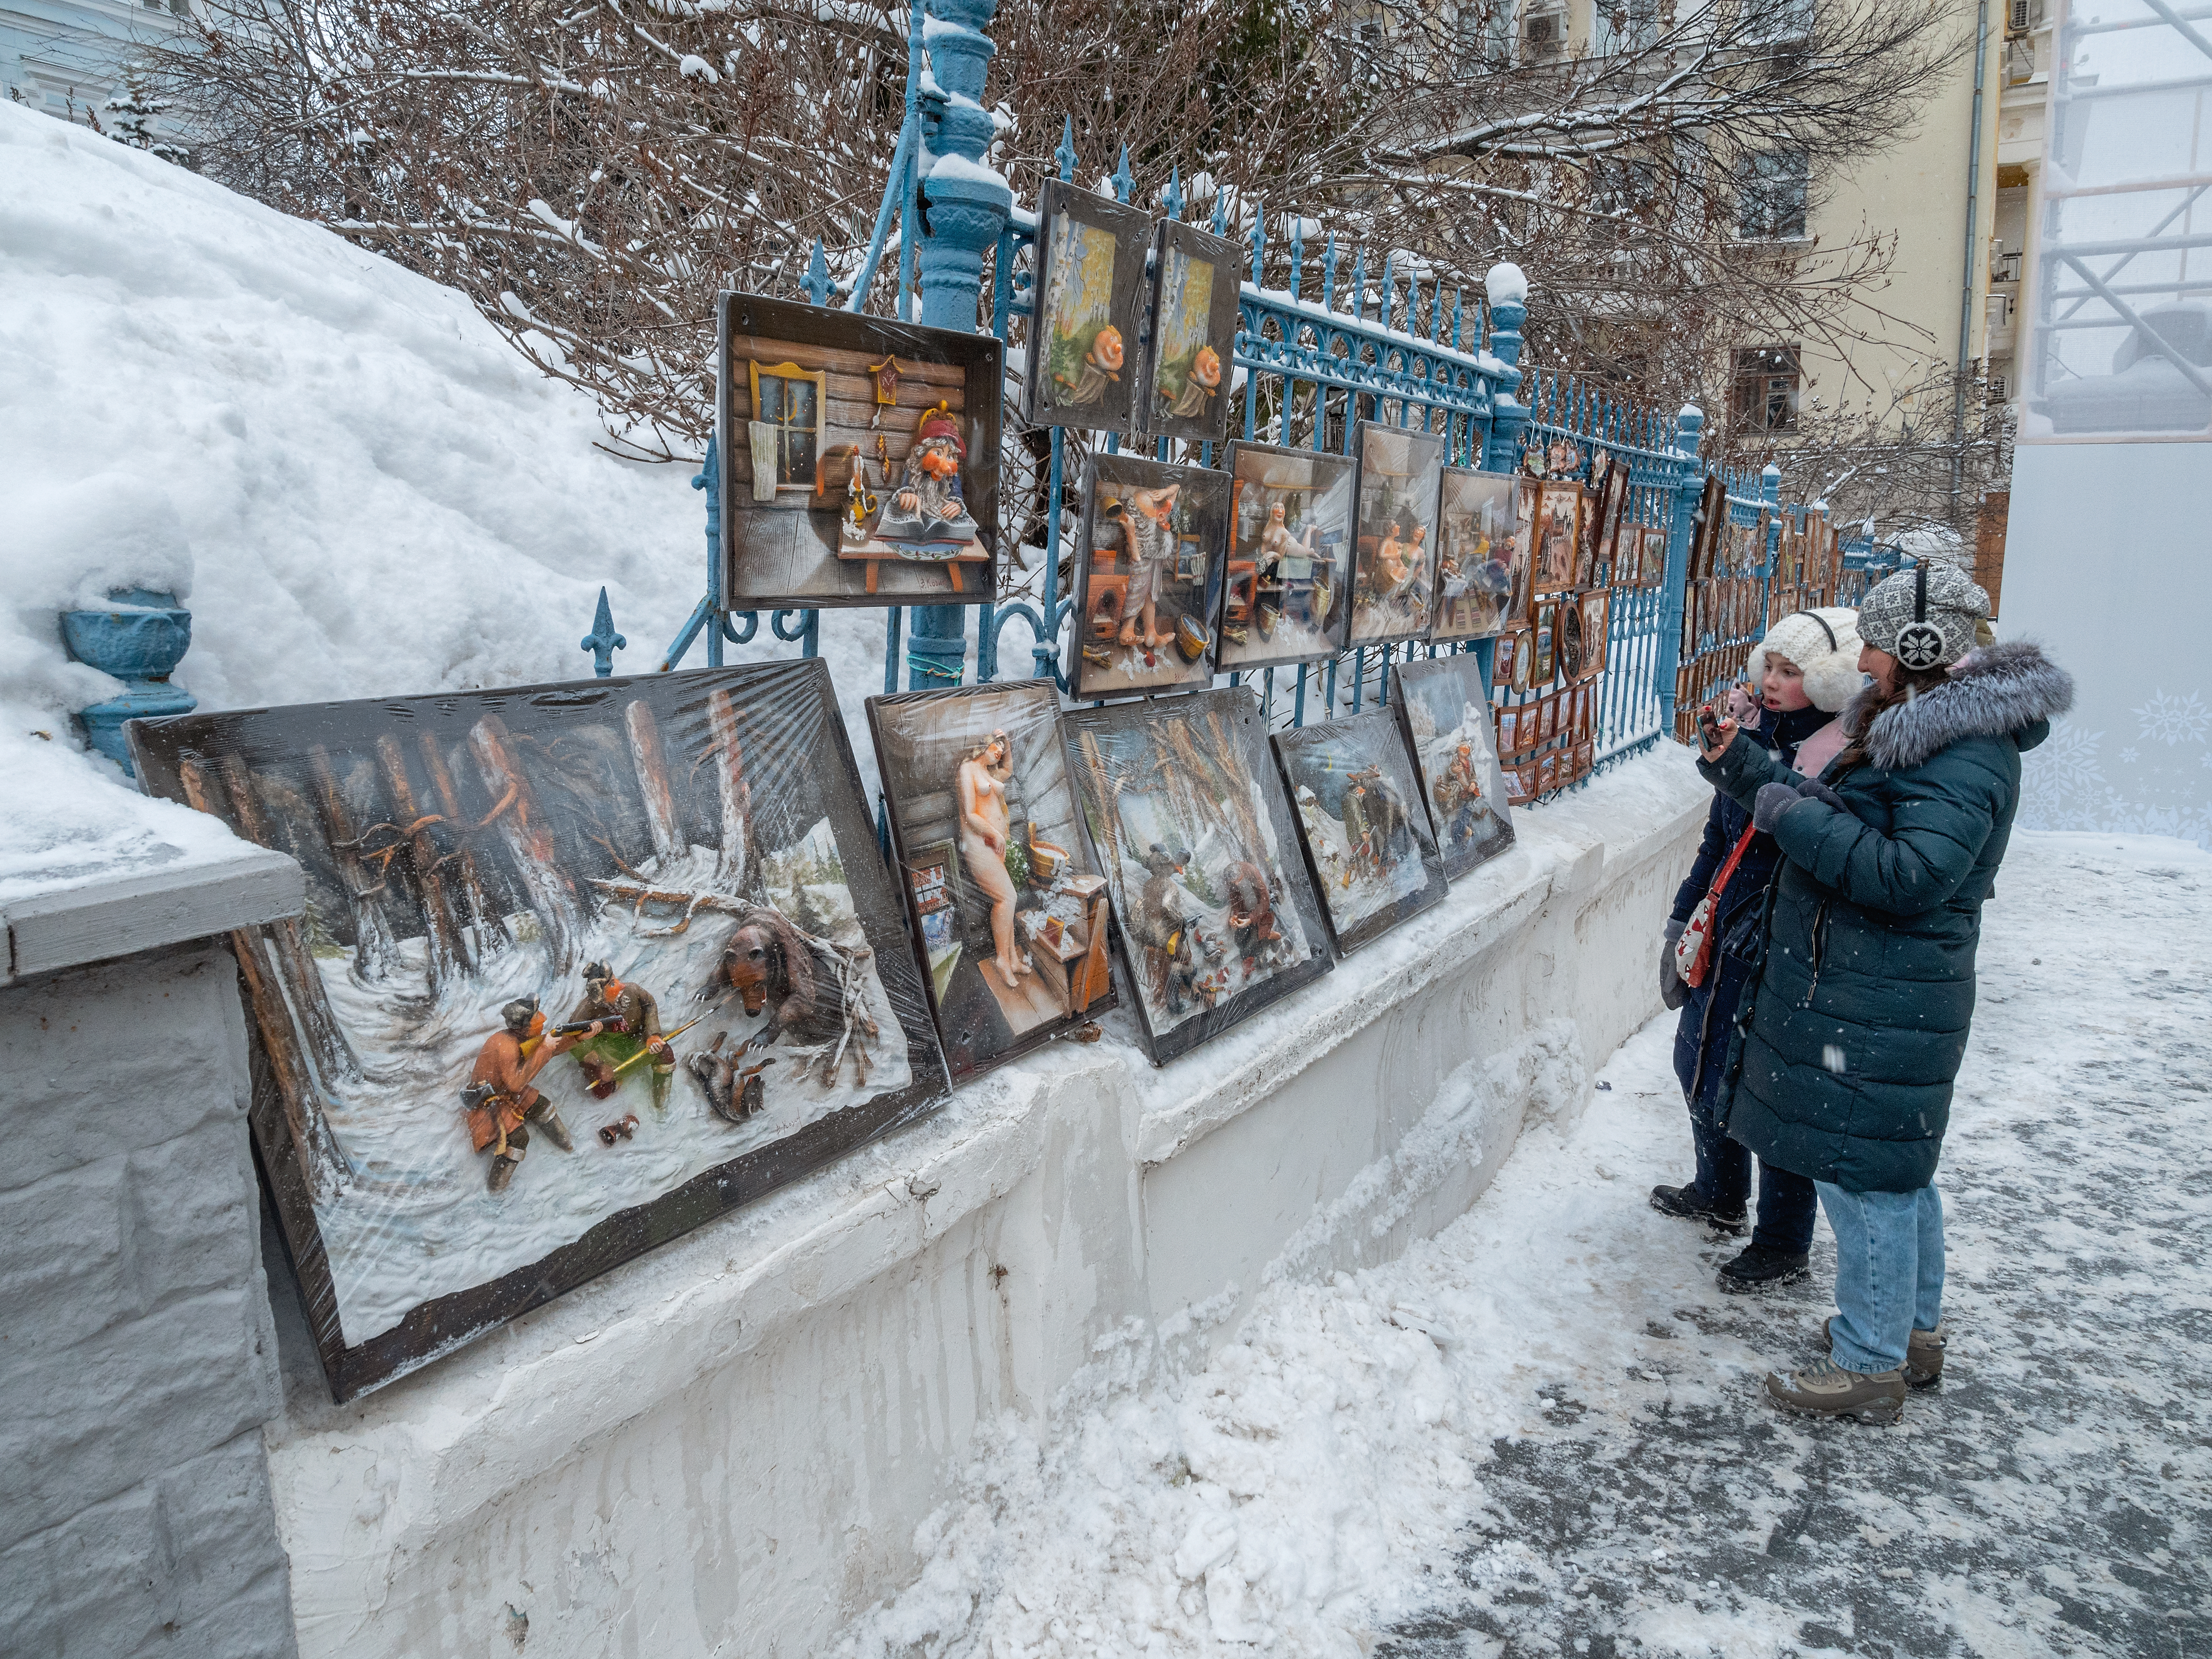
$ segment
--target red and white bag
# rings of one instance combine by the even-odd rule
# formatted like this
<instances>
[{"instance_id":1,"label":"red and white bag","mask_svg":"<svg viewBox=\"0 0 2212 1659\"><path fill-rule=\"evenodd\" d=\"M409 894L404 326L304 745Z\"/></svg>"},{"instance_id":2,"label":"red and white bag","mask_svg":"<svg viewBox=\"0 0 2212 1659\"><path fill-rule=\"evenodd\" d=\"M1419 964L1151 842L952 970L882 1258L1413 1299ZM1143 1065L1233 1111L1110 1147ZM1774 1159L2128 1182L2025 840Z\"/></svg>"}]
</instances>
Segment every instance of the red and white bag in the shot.
<instances>
[{"instance_id":1,"label":"red and white bag","mask_svg":"<svg viewBox=\"0 0 2212 1659\"><path fill-rule=\"evenodd\" d=\"M1713 950L1712 933L1721 896L1757 830L1747 828L1731 852L1705 896L1699 901L1674 945L1676 972L1684 984L1692 988L1700 987L1711 969Z\"/></svg>"}]
</instances>

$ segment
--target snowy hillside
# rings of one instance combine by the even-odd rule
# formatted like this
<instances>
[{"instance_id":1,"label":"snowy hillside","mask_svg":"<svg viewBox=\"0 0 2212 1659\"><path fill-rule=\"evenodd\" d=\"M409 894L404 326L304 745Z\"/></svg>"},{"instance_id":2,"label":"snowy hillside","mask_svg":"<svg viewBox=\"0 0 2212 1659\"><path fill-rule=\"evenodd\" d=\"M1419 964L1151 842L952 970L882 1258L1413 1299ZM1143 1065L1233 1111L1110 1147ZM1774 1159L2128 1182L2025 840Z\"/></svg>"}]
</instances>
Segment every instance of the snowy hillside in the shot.
<instances>
[{"instance_id":1,"label":"snowy hillside","mask_svg":"<svg viewBox=\"0 0 2212 1659\"><path fill-rule=\"evenodd\" d=\"M56 613L115 586L139 584L188 592L195 641L176 678L210 708L470 688L588 675L591 659L577 647L603 582L629 646L617 672L649 671L703 589L703 505L688 466L636 466L592 447L602 432L589 399L525 365L459 295L155 158L47 117L0 106L0 562L9 592L0 611L0 766L36 777L42 823L0 831L0 884L75 849L129 805L106 794L112 769L76 752L69 713L116 690L113 681L65 660ZM824 621L849 720L881 679L881 619L856 612Z\"/></svg>"}]
</instances>

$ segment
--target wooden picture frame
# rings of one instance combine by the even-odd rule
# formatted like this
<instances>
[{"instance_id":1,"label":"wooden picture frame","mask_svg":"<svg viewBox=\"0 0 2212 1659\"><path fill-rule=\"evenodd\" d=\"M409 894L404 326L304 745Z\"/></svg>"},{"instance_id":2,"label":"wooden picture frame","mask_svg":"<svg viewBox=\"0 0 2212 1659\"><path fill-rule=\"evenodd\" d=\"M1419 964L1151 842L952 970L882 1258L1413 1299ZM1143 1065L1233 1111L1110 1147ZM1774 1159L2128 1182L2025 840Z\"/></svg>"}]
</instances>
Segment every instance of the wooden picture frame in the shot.
<instances>
[{"instance_id":1,"label":"wooden picture frame","mask_svg":"<svg viewBox=\"0 0 2212 1659\"><path fill-rule=\"evenodd\" d=\"M1550 481L1539 485L1531 559L1532 612L1534 599L1573 588L1583 505L1583 487L1571 482Z\"/></svg>"},{"instance_id":2,"label":"wooden picture frame","mask_svg":"<svg viewBox=\"0 0 2212 1659\"><path fill-rule=\"evenodd\" d=\"M1321 898L1323 920L1338 956L1351 954L1443 900L1449 885L1403 728L1392 711L1385 709L1333 722L1276 732L1270 742L1297 818L1298 842L1308 874Z\"/></svg>"},{"instance_id":3,"label":"wooden picture frame","mask_svg":"<svg viewBox=\"0 0 2212 1659\"><path fill-rule=\"evenodd\" d=\"M1584 592L1580 600L1584 659L1583 676L1592 679L1604 673L1608 659L1612 592L1601 586Z\"/></svg>"},{"instance_id":4,"label":"wooden picture frame","mask_svg":"<svg viewBox=\"0 0 2212 1659\"><path fill-rule=\"evenodd\" d=\"M974 602L995 593L1002 349L992 336L938 329L751 295L725 292L717 297L716 462L723 592L732 608L761 610ZM803 429L782 420L787 389L805 386L814 407ZM757 471L756 453L778 468L772 480ZM774 409L763 406L766 389L780 388ZM792 434L811 433L809 455Z\"/></svg>"},{"instance_id":5,"label":"wooden picture frame","mask_svg":"<svg viewBox=\"0 0 2212 1659\"><path fill-rule=\"evenodd\" d=\"M1498 636L1512 624L1517 601L1524 611L1528 560L1524 497L1534 493L1514 475L1486 472L1473 468L1446 466L1441 470L1437 516L1439 553L1431 641L1441 643Z\"/></svg>"},{"instance_id":6,"label":"wooden picture frame","mask_svg":"<svg viewBox=\"0 0 2212 1659\"><path fill-rule=\"evenodd\" d=\"M1152 221L1145 212L1052 178L1041 187L1036 218L1035 301L1024 361L1024 406L1027 423L1035 427L1076 427L1127 435L1142 428L1136 392L1139 374L1139 352L1146 295L1146 268L1152 239Z\"/></svg>"},{"instance_id":7,"label":"wooden picture frame","mask_svg":"<svg viewBox=\"0 0 2212 1659\"><path fill-rule=\"evenodd\" d=\"M1152 329L1138 390L1139 425L1147 436L1216 444L1227 441L1234 399L1231 395L1241 279L1248 255L1243 245L1175 220L1162 220L1156 228L1151 282Z\"/></svg>"},{"instance_id":8,"label":"wooden picture frame","mask_svg":"<svg viewBox=\"0 0 2212 1659\"><path fill-rule=\"evenodd\" d=\"M1535 605L1528 681L1530 686L1540 687L1550 684L1555 676L1556 633L1561 602L1557 599L1546 599Z\"/></svg>"},{"instance_id":9,"label":"wooden picture frame","mask_svg":"<svg viewBox=\"0 0 2212 1659\"><path fill-rule=\"evenodd\" d=\"M1471 653L1407 663L1398 670L1397 710L1447 878L1455 879L1510 848L1514 841L1502 755L1506 746L1494 723L1478 659Z\"/></svg>"},{"instance_id":10,"label":"wooden picture frame","mask_svg":"<svg viewBox=\"0 0 2212 1659\"><path fill-rule=\"evenodd\" d=\"M1230 445L1226 469L1232 478L1230 543L1216 661L1218 673L1328 660L1345 650L1352 605L1356 463L1347 456L1236 441Z\"/></svg>"},{"instance_id":11,"label":"wooden picture frame","mask_svg":"<svg viewBox=\"0 0 2212 1659\"><path fill-rule=\"evenodd\" d=\"M1356 647L1427 638L1433 625L1438 498L1445 449L1443 434L1364 420L1355 427L1355 448L1358 458L1352 608L1347 644Z\"/></svg>"},{"instance_id":12,"label":"wooden picture frame","mask_svg":"<svg viewBox=\"0 0 2212 1659\"><path fill-rule=\"evenodd\" d=\"M1077 548L1074 618L1065 672L1072 696L1085 701L1205 687L1214 676L1233 487L1226 471L1164 464L1140 455L1097 453L1087 459L1082 476Z\"/></svg>"},{"instance_id":13,"label":"wooden picture frame","mask_svg":"<svg viewBox=\"0 0 2212 1659\"><path fill-rule=\"evenodd\" d=\"M257 1052L248 1120L332 1395L341 1402L395 1379L611 1269L931 1112L948 1097L948 1078L905 928L906 905L883 861L826 663L801 659L630 678L190 715L126 726L142 783L300 861L310 916L233 934ZM662 1033L665 1052L627 1030L562 1035L560 1024L617 1018Z\"/></svg>"}]
</instances>

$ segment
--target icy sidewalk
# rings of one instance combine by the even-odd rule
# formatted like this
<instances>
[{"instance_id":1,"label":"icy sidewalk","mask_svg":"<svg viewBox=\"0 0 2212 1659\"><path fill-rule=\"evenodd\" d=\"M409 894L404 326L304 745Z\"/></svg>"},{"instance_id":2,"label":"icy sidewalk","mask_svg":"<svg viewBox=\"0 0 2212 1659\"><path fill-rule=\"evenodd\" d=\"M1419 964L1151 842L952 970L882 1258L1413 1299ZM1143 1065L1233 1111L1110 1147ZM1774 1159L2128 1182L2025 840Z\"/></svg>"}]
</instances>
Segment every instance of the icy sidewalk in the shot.
<instances>
[{"instance_id":1,"label":"icy sidewalk","mask_svg":"<svg viewBox=\"0 0 2212 1659\"><path fill-rule=\"evenodd\" d=\"M1953 1331L1948 1378L1889 1431L1781 1418L1759 1397L1765 1367L1814 1355L1833 1264L1824 1223L1811 1282L1758 1299L1721 1295L1711 1274L1729 1248L1647 1207L1649 1185L1687 1175L1687 1136L1662 1019L1623 1046L1567 1139L1534 1125L1473 1212L1396 1263L1324 1286L1274 1286L1231 1345L1199 1372L1179 1374L1142 1343L1102 1358L1093 1395L1065 1402L1050 1444L1005 1443L972 1469L925 1540L921 1581L848 1632L844 1651L865 1655L1287 1654L2181 1655L2212 1651L2204 1555L2212 1488L2212 1282L2203 1269L2212 1035L2212 857L2169 840L2021 836L1985 916L1980 1007L1940 1180L1948 1210Z\"/></svg>"}]
</instances>

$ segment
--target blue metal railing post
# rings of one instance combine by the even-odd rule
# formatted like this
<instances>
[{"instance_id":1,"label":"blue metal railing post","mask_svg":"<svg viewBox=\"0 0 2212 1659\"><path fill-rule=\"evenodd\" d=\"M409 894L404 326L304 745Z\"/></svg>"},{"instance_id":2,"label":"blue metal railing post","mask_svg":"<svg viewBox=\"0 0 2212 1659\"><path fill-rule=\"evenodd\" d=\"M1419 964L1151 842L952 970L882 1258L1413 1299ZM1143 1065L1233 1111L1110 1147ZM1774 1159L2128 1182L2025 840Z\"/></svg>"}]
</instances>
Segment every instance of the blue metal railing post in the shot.
<instances>
[{"instance_id":1,"label":"blue metal railing post","mask_svg":"<svg viewBox=\"0 0 2212 1659\"><path fill-rule=\"evenodd\" d=\"M1654 686L1661 705L1660 731L1663 734L1674 732L1676 720L1676 684L1686 594L1686 572L1698 506L1704 489L1705 471L1698 455L1699 437L1705 416L1696 405L1686 405L1679 414L1676 443L1676 480L1672 492Z\"/></svg>"},{"instance_id":2,"label":"blue metal railing post","mask_svg":"<svg viewBox=\"0 0 2212 1659\"><path fill-rule=\"evenodd\" d=\"M996 12L996 0L928 0L928 54L933 84L921 94L923 137L920 257L923 325L965 331L976 330L983 258L997 244L1012 213L1012 194L1004 180L981 164L996 130L981 100L995 45L983 31ZM966 656L965 605L914 605L908 650L909 687L919 690L959 684ZM939 174L939 167L950 161L963 163Z\"/></svg>"}]
</instances>

